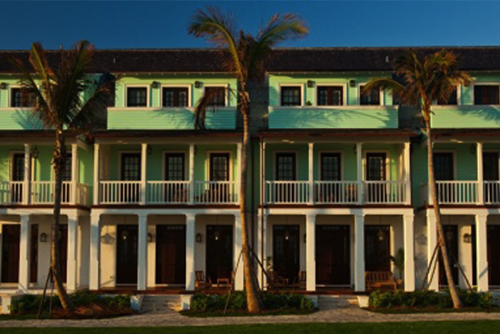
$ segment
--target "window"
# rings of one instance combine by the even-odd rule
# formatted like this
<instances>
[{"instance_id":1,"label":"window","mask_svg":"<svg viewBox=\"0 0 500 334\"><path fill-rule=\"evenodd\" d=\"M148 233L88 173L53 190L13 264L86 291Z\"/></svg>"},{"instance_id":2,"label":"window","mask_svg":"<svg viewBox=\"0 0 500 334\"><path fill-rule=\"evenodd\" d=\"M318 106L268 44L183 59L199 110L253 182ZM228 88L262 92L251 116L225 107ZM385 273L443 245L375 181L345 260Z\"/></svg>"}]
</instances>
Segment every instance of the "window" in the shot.
<instances>
[{"instance_id":1,"label":"window","mask_svg":"<svg viewBox=\"0 0 500 334\"><path fill-rule=\"evenodd\" d=\"M14 153L12 157L12 170L11 181L24 181L25 161L25 157L24 153Z\"/></svg>"},{"instance_id":2,"label":"window","mask_svg":"<svg viewBox=\"0 0 500 334\"><path fill-rule=\"evenodd\" d=\"M63 171L62 177L63 181L71 181L72 179L72 154L68 152L64 170Z\"/></svg>"},{"instance_id":3,"label":"window","mask_svg":"<svg viewBox=\"0 0 500 334\"><path fill-rule=\"evenodd\" d=\"M366 153L366 181L382 181L386 180L386 153Z\"/></svg>"},{"instance_id":4,"label":"window","mask_svg":"<svg viewBox=\"0 0 500 334\"><path fill-rule=\"evenodd\" d=\"M322 153L321 156L321 181L341 181L341 162L340 153Z\"/></svg>"},{"instance_id":5,"label":"window","mask_svg":"<svg viewBox=\"0 0 500 334\"><path fill-rule=\"evenodd\" d=\"M457 105L458 103L458 98L457 87L455 87L455 88L451 94L450 95L448 100L446 101L437 101L437 104L440 105Z\"/></svg>"},{"instance_id":6,"label":"window","mask_svg":"<svg viewBox=\"0 0 500 334\"><path fill-rule=\"evenodd\" d=\"M165 155L165 179L168 181L181 181L185 180L185 153L169 153Z\"/></svg>"},{"instance_id":7,"label":"window","mask_svg":"<svg viewBox=\"0 0 500 334\"><path fill-rule=\"evenodd\" d=\"M127 107L147 107L147 97L148 91L147 87L128 87L127 90Z\"/></svg>"},{"instance_id":8,"label":"window","mask_svg":"<svg viewBox=\"0 0 500 334\"><path fill-rule=\"evenodd\" d=\"M301 98L301 87L299 86L295 86L293 87L281 87L281 105L284 106L300 106L302 105Z\"/></svg>"},{"instance_id":9,"label":"window","mask_svg":"<svg viewBox=\"0 0 500 334\"><path fill-rule=\"evenodd\" d=\"M162 103L163 107L188 107L188 88L178 87L164 87L162 90Z\"/></svg>"},{"instance_id":10,"label":"window","mask_svg":"<svg viewBox=\"0 0 500 334\"><path fill-rule=\"evenodd\" d=\"M318 106L332 106L343 105L343 87L335 86L318 86Z\"/></svg>"},{"instance_id":11,"label":"window","mask_svg":"<svg viewBox=\"0 0 500 334\"><path fill-rule=\"evenodd\" d=\"M215 106L224 107L226 104L226 88L224 87L206 87L205 90L205 94L211 94L211 98L208 105L211 106Z\"/></svg>"},{"instance_id":12,"label":"window","mask_svg":"<svg viewBox=\"0 0 500 334\"><path fill-rule=\"evenodd\" d=\"M474 85L474 105L496 105L500 104L499 93L499 85Z\"/></svg>"},{"instance_id":13,"label":"window","mask_svg":"<svg viewBox=\"0 0 500 334\"><path fill-rule=\"evenodd\" d=\"M377 89L371 90L372 91L366 93L362 93L364 85L360 85L360 105L380 105L380 90L375 90Z\"/></svg>"},{"instance_id":14,"label":"window","mask_svg":"<svg viewBox=\"0 0 500 334\"><path fill-rule=\"evenodd\" d=\"M292 181L296 179L296 157L295 153L277 153L276 156L276 181Z\"/></svg>"},{"instance_id":15,"label":"window","mask_svg":"<svg viewBox=\"0 0 500 334\"><path fill-rule=\"evenodd\" d=\"M229 160L230 162L230 153L214 153L210 155L210 181L229 181L230 175Z\"/></svg>"},{"instance_id":16,"label":"window","mask_svg":"<svg viewBox=\"0 0 500 334\"><path fill-rule=\"evenodd\" d=\"M449 152L441 152L437 153L434 153L433 157L435 178L436 181L445 181L454 180L454 160L453 153Z\"/></svg>"},{"instance_id":17,"label":"window","mask_svg":"<svg viewBox=\"0 0 500 334\"><path fill-rule=\"evenodd\" d=\"M23 92L21 88L11 88L10 93L10 106L14 108L25 108L32 107L34 103L34 97L27 94Z\"/></svg>"},{"instance_id":18,"label":"window","mask_svg":"<svg viewBox=\"0 0 500 334\"><path fill-rule=\"evenodd\" d=\"M139 181L141 178L141 153L123 153L121 159L121 177L123 181Z\"/></svg>"}]
</instances>

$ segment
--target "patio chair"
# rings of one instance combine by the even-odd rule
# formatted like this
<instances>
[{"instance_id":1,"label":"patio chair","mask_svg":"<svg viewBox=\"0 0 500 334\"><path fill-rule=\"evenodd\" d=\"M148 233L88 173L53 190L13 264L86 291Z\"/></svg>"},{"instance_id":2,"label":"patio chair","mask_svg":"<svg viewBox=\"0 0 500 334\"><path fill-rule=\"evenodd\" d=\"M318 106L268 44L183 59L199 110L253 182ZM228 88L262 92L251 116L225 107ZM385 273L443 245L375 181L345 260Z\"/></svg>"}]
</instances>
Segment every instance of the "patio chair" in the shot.
<instances>
[{"instance_id":1,"label":"patio chair","mask_svg":"<svg viewBox=\"0 0 500 334\"><path fill-rule=\"evenodd\" d=\"M195 289L201 291L207 291L211 289L212 285L212 283L210 278L209 276L207 281L205 278L205 276L203 271L195 271Z\"/></svg>"}]
</instances>

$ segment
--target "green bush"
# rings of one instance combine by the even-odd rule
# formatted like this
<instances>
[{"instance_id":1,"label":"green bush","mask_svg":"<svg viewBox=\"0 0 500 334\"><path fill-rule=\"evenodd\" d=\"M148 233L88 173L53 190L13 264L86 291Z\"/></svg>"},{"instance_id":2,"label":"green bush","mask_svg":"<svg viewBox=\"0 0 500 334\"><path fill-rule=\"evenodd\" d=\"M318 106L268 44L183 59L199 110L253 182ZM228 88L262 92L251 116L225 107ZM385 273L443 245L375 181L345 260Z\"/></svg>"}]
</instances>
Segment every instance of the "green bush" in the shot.
<instances>
[{"instance_id":1,"label":"green bush","mask_svg":"<svg viewBox=\"0 0 500 334\"><path fill-rule=\"evenodd\" d=\"M448 290L444 290L443 292L429 291L420 291L408 292L398 291L385 293L378 291L373 292L370 296L369 303L370 307L379 308L404 307L414 307L425 308L429 307L440 308L452 308L453 306L452 300ZM488 308L492 307L492 295L488 293L471 292L463 290L459 290L459 296L465 307L473 307Z\"/></svg>"}]
</instances>

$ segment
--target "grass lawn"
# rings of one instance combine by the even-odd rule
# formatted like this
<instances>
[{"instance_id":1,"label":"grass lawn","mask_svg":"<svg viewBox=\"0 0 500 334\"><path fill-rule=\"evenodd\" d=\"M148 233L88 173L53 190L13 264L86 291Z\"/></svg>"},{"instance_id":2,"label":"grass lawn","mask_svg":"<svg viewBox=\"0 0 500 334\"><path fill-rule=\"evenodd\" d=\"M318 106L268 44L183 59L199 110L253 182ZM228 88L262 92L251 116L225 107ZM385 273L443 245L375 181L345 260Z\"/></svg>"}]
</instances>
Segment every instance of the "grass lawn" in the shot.
<instances>
[{"instance_id":1,"label":"grass lawn","mask_svg":"<svg viewBox=\"0 0 500 334\"><path fill-rule=\"evenodd\" d=\"M421 308L414 307L412 308L406 308L403 307L399 308L367 308L366 310L371 312L385 314L407 314L430 313L484 313L500 313L500 307L494 307L487 309L482 308L478 307L469 307L456 310L452 308L431 308L433 307Z\"/></svg>"},{"instance_id":2,"label":"grass lawn","mask_svg":"<svg viewBox=\"0 0 500 334\"><path fill-rule=\"evenodd\" d=\"M14 334L30 334L34 333L49 334L163 334L179 333L180 334L196 333L213 334L237 334L252 334L257 333L275 334L279 333L296 334L312 333L317 334L358 334L362 333L377 334L417 334L421 333L458 334L465 334L500 333L500 321L463 321L459 322L429 322L407 323L366 323L362 324L354 323L348 323L344 324L340 323L332 324L316 323L294 324L272 325L247 325L198 327L187 327L177 328L173 327L139 328L43 328L39 329L33 328L11 328L3 330L5 333Z\"/></svg>"}]
</instances>

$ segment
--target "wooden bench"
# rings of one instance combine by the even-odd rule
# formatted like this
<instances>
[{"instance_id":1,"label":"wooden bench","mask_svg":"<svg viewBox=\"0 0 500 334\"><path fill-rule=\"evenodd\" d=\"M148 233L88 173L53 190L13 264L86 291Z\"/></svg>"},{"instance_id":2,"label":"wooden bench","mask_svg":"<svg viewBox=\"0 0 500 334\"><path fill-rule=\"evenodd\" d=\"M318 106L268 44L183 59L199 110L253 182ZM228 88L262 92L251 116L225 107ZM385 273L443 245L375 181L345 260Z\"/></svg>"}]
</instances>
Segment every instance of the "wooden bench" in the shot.
<instances>
[{"instance_id":1,"label":"wooden bench","mask_svg":"<svg viewBox=\"0 0 500 334\"><path fill-rule=\"evenodd\" d=\"M397 290L397 283L391 271L372 271L370 272L365 272L365 279L366 287L367 291L380 290Z\"/></svg>"},{"instance_id":2,"label":"wooden bench","mask_svg":"<svg viewBox=\"0 0 500 334\"><path fill-rule=\"evenodd\" d=\"M208 292L212 287L212 283L210 277L208 278L208 282L205 278L204 272L202 271L195 271L195 289L199 291L206 291Z\"/></svg>"}]
</instances>

